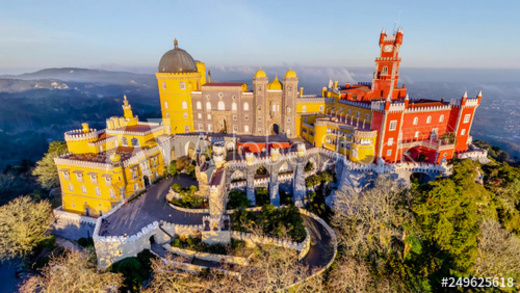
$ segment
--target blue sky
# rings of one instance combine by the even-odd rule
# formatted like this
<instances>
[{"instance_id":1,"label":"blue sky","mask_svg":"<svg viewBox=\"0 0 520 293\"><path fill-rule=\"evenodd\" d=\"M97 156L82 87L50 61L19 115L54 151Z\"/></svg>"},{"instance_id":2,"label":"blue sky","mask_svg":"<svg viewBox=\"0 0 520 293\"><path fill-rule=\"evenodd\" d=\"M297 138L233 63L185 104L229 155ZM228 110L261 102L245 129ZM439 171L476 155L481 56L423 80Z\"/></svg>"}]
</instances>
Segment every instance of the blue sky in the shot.
<instances>
[{"instance_id":1,"label":"blue sky","mask_svg":"<svg viewBox=\"0 0 520 293\"><path fill-rule=\"evenodd\" d=\"M400 13L400 24L404 31L404 43L401 50L402 67L497 68L520 68L519 1L374 1L129 1L41 1L3 0L0 5L0 73L17 73L50 67L83 67L153 72L162 54L173 47L173 37L179 39L179 47L185 49L195 58L206 62L207 66L274 66L285 65L371 67L378 52L378 35L382 28L391 31Z\"/></svg>"}]
</instances>

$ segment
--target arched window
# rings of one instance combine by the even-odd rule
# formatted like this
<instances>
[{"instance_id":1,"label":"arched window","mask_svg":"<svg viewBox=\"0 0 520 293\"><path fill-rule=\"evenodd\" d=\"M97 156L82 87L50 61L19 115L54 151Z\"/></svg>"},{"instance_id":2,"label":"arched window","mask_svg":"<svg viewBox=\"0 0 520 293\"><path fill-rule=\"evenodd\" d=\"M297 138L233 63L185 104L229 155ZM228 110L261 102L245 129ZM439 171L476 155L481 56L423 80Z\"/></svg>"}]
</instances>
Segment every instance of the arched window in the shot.
<instances>
[{"instance_id":1,"label":"arched window","mask_svg":"<svg viewBox=\"0 0 520 293\"><path fill-rule=\"evenodd\" d=\"M384 66L381 73L383 75L387 75L388 73L388 67L386 66Z\"/></svg>"},{"instance_id":2,"label":"arched window","mask_svg":"<svg viewBox=\"0 0 520 293\"><path fill-rule=\"evenodd\" d=\"M302 113L306 113L307 109L306 105L303 105L302 109Z\"/></svg>"},{"instance_id":3,"label":"arched window","mask_svg":"<svg viewBox=\"0 0 520 293\"><path fill-rule=\"evenodd\" d=\"M287 113L291 113L291 107L287 107Z\"/></svg>"},{"instance_id":4,"label":"arched window","mask_svg":"<svg viewBox=\"0 0 520 293\"><path fill-rule=\"evenodd\" d=\"M168 109L168 103L166 100L164 103L164 108L167 109Z\"/></svg>"},{"instance_id":5,"label":"arched window","mask_svg":"<svg viewBox=\"0 0 520 293\"><path fill-rule=\"evenodd\" d=\"M358 110L356 113L356 117L358 120L360 116L360 112Z\"/></svg>"},{"instance_id":6,"label":"arched window","mask_svg":"<svg viewBox=\"0 0 520 293\"><path fill-rule=\"evenodd\" d=\"M348 112L348 116L351 116L351 110L349 108Z\"/></svg>"},{"instance_id":7,"label":"arched window","mask_svg":"<svg viewBox=\"0 0 520 293\"><path fill-rule=\"evenodd\" d=\"M431 123L432 118L433 117L429 116L428 115L426 123L428 124Z\"/></svg>"},{"instance_id":8,"label":"arched window","mask_svg":"<svg viewBox=\"0 0 520 293\"><path fill-rule=\"evenodd\" d=\"M413 125L417 125L418 123L418 117L415 117L413 121Z\"/></svg>"},{"instance_id":9,"label":"arched window","mask_svg":"<svg viewBox=\"0 0 520 293\"><path fill-rule=\"evenodd\" d=\"M202 107L202 105L200 101L199 100L196 104L197 109L201 109Z\"/></svg>"},{"instance_id":10,"label":"arched window","mask_svg":"<svg viewBox=\"0 0 520 293\"><path fill-rule=\"evenodd\" d=\"M232 104L232 110L235 111L237 110L237 105L234 101Z\"/></svg>"},{"instance_id":11,"label":"arched window","mask_svg":"<svg viewBox=\"0 0 520 293\"><path fill-rule=\"evenodd\" d=\"M273 104L272 107L272 112L275 112L276 110L276 105Z\"/></svg>"},{"instance_id":12,"label":"arched window","mask_svg":"<svg viewBox=\"0 0 520 293\"><path fill-rule=\"evenodd\" d=\"M419 131L416 131L414 136L415 138L419 138Z\"/></svg>"},{"instance_id":13,"label":"arched window","mask_svg":"<svg viewBox=\"0 0 520 293\"><path fill-rule=\"evenodd\" d=\"M95 190L96 195L100 196L101 195L101 191L99 187L97 186L96 185Z\"/></svg>"},{"instance_id":14,"label":"arched window","mask_svg":"<svg viewBox=\"0 0 520 293\"><path fill-rule=\"evenodd\" d=\"M190 128L187 124L185 127L185 133L189 133L190 132Z\"/></svg>"},{"instance_id":15,"label":"arched window","mask_svg":"<svg viewBox=\"0 0 520 293\"><path fill-rule=\"evenodd\" d=\"M167 88L166 83L165 81L162 81L162 88L165 90Z\"/></svg>"},{"instance_id":16,"label":"arched window","mask_svg":"<svg viewBox=\"0 0 520 293\"><path fill-rule=\"evenodd\" d=\"M248 102L245 102L243 106L244 110L245 111L249 111L249 106Z\"/></svg>"},{"instance_id":17,"label":"arched window","mask_svg":"<svg viewBox=\"0 0 520 293\"><path fill-rule=\"evenodd\" d=\"M127 147L128 145L128 141L126 137L122 137L121 142L122 146L123 146Z\"/></svg>"},{"instance_id":18,"label":"arched window","mask_svg":"<svg viewBox=\"0 0 520 293\"><path fill-rule=\"evenodd\" d=\"M368 121L370 121L370 114L366 114L365 116L365 120Z\"/></svg>"},{"instance_id":19,"label":"arched window","mask_svg":"<svg viewBox=\"0 0 520 293\"><path fill-rule=\"evenodd\" d=\"M83 193L87 193L87 190L85 185L81 185L82 194Z\"/></svg>"},{"instance_id":20,"label":"arched window","mask_svg":"<svg viewBox=\"0 0 520 293\"><path fill-rule=\"evenodd\" d=\"M73 191L73 187L72 183L68 183L69 192L70 190L72 192Z\"/></svg>"},{"instance_id":21,"label":"arched window","mask_svg":"<svg viewBox=\"0 0 520 293\"><path fill-rule=\"evenodd\" d=\"M444 115L441 115L439 119L439 122L443 122L444 120Z\"/></svg>"},{"instance_id":22,"label":"arched window","mask_svg":"<svg viewBox=\"0 0 520 293\"><path fill-rule=\"evenodd\" d=\"M135 147L139 147L139 143L138 139L134 137L133 139L132 137L131 143L132 141L132 146Z\"/></svg>"},{"instance_id":23,"label":"arched window","mask_svg":"<svg viewBox=\"0 0 520 293\"><path fill-rule=\"evenodd\" d=\"M211 110L211 102L208 101L206 104L206 108L207 110Z\"/></svg>"},{"instance_id":24,"label":"arched window","mask_svg":"<svg viewBox=\"0 0 520 293\"><path fill-rule=\"evenodd\" d=\"M225 110L225 105L223 101L219 101L218 104L218 110Z\"/></svg>"},{"instance_id":25,"label":"arched window","mask_svg":"<svg viewBox=\"0 0 520 293\"><path fill-rule=\"evenodd\" d=\"M261 105L260 107L259 105L257 109L258 111L259 113L262 109Z\"/></svg>"},{"instance_id":26,"label":"arched window","mask_svg":"<svg viewBox=\"0 0 520 293\"><path fill-rule=\"evenodd\" d=\"M322 105L319 106L319 110L321 113L324 109L324 106Z\"/></svg>"},{"instance_id":27,"label":"arched window","mask_svg":"<svg viewBox=\"0 0 520 293\"><path fill-rule=\"evenodd\" d=\"M115 198L115 193L113 189L109 189L109 193L111 198Z\"/></svg>"},{"instance_id":28,"label":"arched window","mask_svg":"<svg viewBox=\"0 0 520 293\"><path fill-rule=\"evenodd\" d=\"M186 101L182 101L182 109L187 109L188 107L187 102Z\"/></svg>"}]
</instances>

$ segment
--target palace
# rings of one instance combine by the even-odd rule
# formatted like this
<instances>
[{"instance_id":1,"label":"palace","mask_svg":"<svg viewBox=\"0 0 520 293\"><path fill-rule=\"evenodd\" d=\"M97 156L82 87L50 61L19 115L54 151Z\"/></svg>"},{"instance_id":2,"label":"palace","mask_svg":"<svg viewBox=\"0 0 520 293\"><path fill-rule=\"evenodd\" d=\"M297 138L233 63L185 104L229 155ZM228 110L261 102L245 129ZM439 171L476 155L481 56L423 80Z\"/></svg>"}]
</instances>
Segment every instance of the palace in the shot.
<instances>
[{"instance_id":1,"label":"palace","mask_svg":"<svg viewBox=\"0 0 520 293\"><path fill-rule=\"evenodd\" d=\"M379 39L380 53L375 60L375 71L371 82L339 85L331 80L322 90L322 96L304 95L296 72L291 69L286 72L281 80L276 76L271 82L261 68L252 78L252 90L244 83L214 83L203 62L196 61L174 41L174 48L164 54L160 60L157 75L163 123L142 122L133 114L128 99L124 97L124 116L107 118L105 130L90 129L84 122L83 128L64 133L69 153L55 159L59 173L63 203L62 210L94 217L105 214L118 204L141 191L150 183L164 175L166 166L178 156L187 155L193 158L197 148L194 141L200 135L213 138L212 142L225 140L227 149L237 150L239 154L266 152L273 146L266 143L255 149L250 141L267 141L260 137L275 136L276 151L290 148L291 143L305 140L310 147L329 150L344 156L352 163L383 165L411 161L438 165L450 159L463 156L473 142L470 133L474 115L482 97L470 98L465 93L461 98L449 101L417 99L410 97L404 84L398 86L400 61L399 50L403 41L403 33L400 29L389 36L383 29Z\"/></svg>"}]
</instances>

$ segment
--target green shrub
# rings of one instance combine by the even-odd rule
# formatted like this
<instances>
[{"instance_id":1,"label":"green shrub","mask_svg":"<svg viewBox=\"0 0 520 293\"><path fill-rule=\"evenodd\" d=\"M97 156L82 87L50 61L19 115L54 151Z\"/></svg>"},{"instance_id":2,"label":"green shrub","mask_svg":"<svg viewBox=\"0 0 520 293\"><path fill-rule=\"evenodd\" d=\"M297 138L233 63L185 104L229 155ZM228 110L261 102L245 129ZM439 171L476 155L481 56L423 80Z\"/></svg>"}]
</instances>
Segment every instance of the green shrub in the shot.
<instances>
[{"instance_id":1,"label":"green shrub","mask_svg":"<svg viewBox=\"0 0 520 293\"><path fill-rule=\"evenodd\" d=\"M251 204L250 200L247 199L247 193L236 190L231 190L229 193L228 198L227 209L235 209L239 207L249 207Z\"/></svg>"}]
</instances>

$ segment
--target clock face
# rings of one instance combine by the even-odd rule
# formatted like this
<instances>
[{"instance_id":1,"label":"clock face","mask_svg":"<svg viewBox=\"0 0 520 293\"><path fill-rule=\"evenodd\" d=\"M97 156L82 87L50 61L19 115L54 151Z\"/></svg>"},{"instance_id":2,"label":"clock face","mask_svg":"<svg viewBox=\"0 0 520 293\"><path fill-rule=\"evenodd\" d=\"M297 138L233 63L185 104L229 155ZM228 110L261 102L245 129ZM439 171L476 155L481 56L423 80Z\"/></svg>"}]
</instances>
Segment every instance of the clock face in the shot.
<instances>
[{"instance_id":1,"label":"clock face","mask_svg":"<svg viewBox=\"0 0 520 293\"><path fill-rule=\"evenodd\" d=\"M391 52L393 49L393 45L385 45L383 49L384 49L384 52Z\"/></svg>"}]
</instances>

